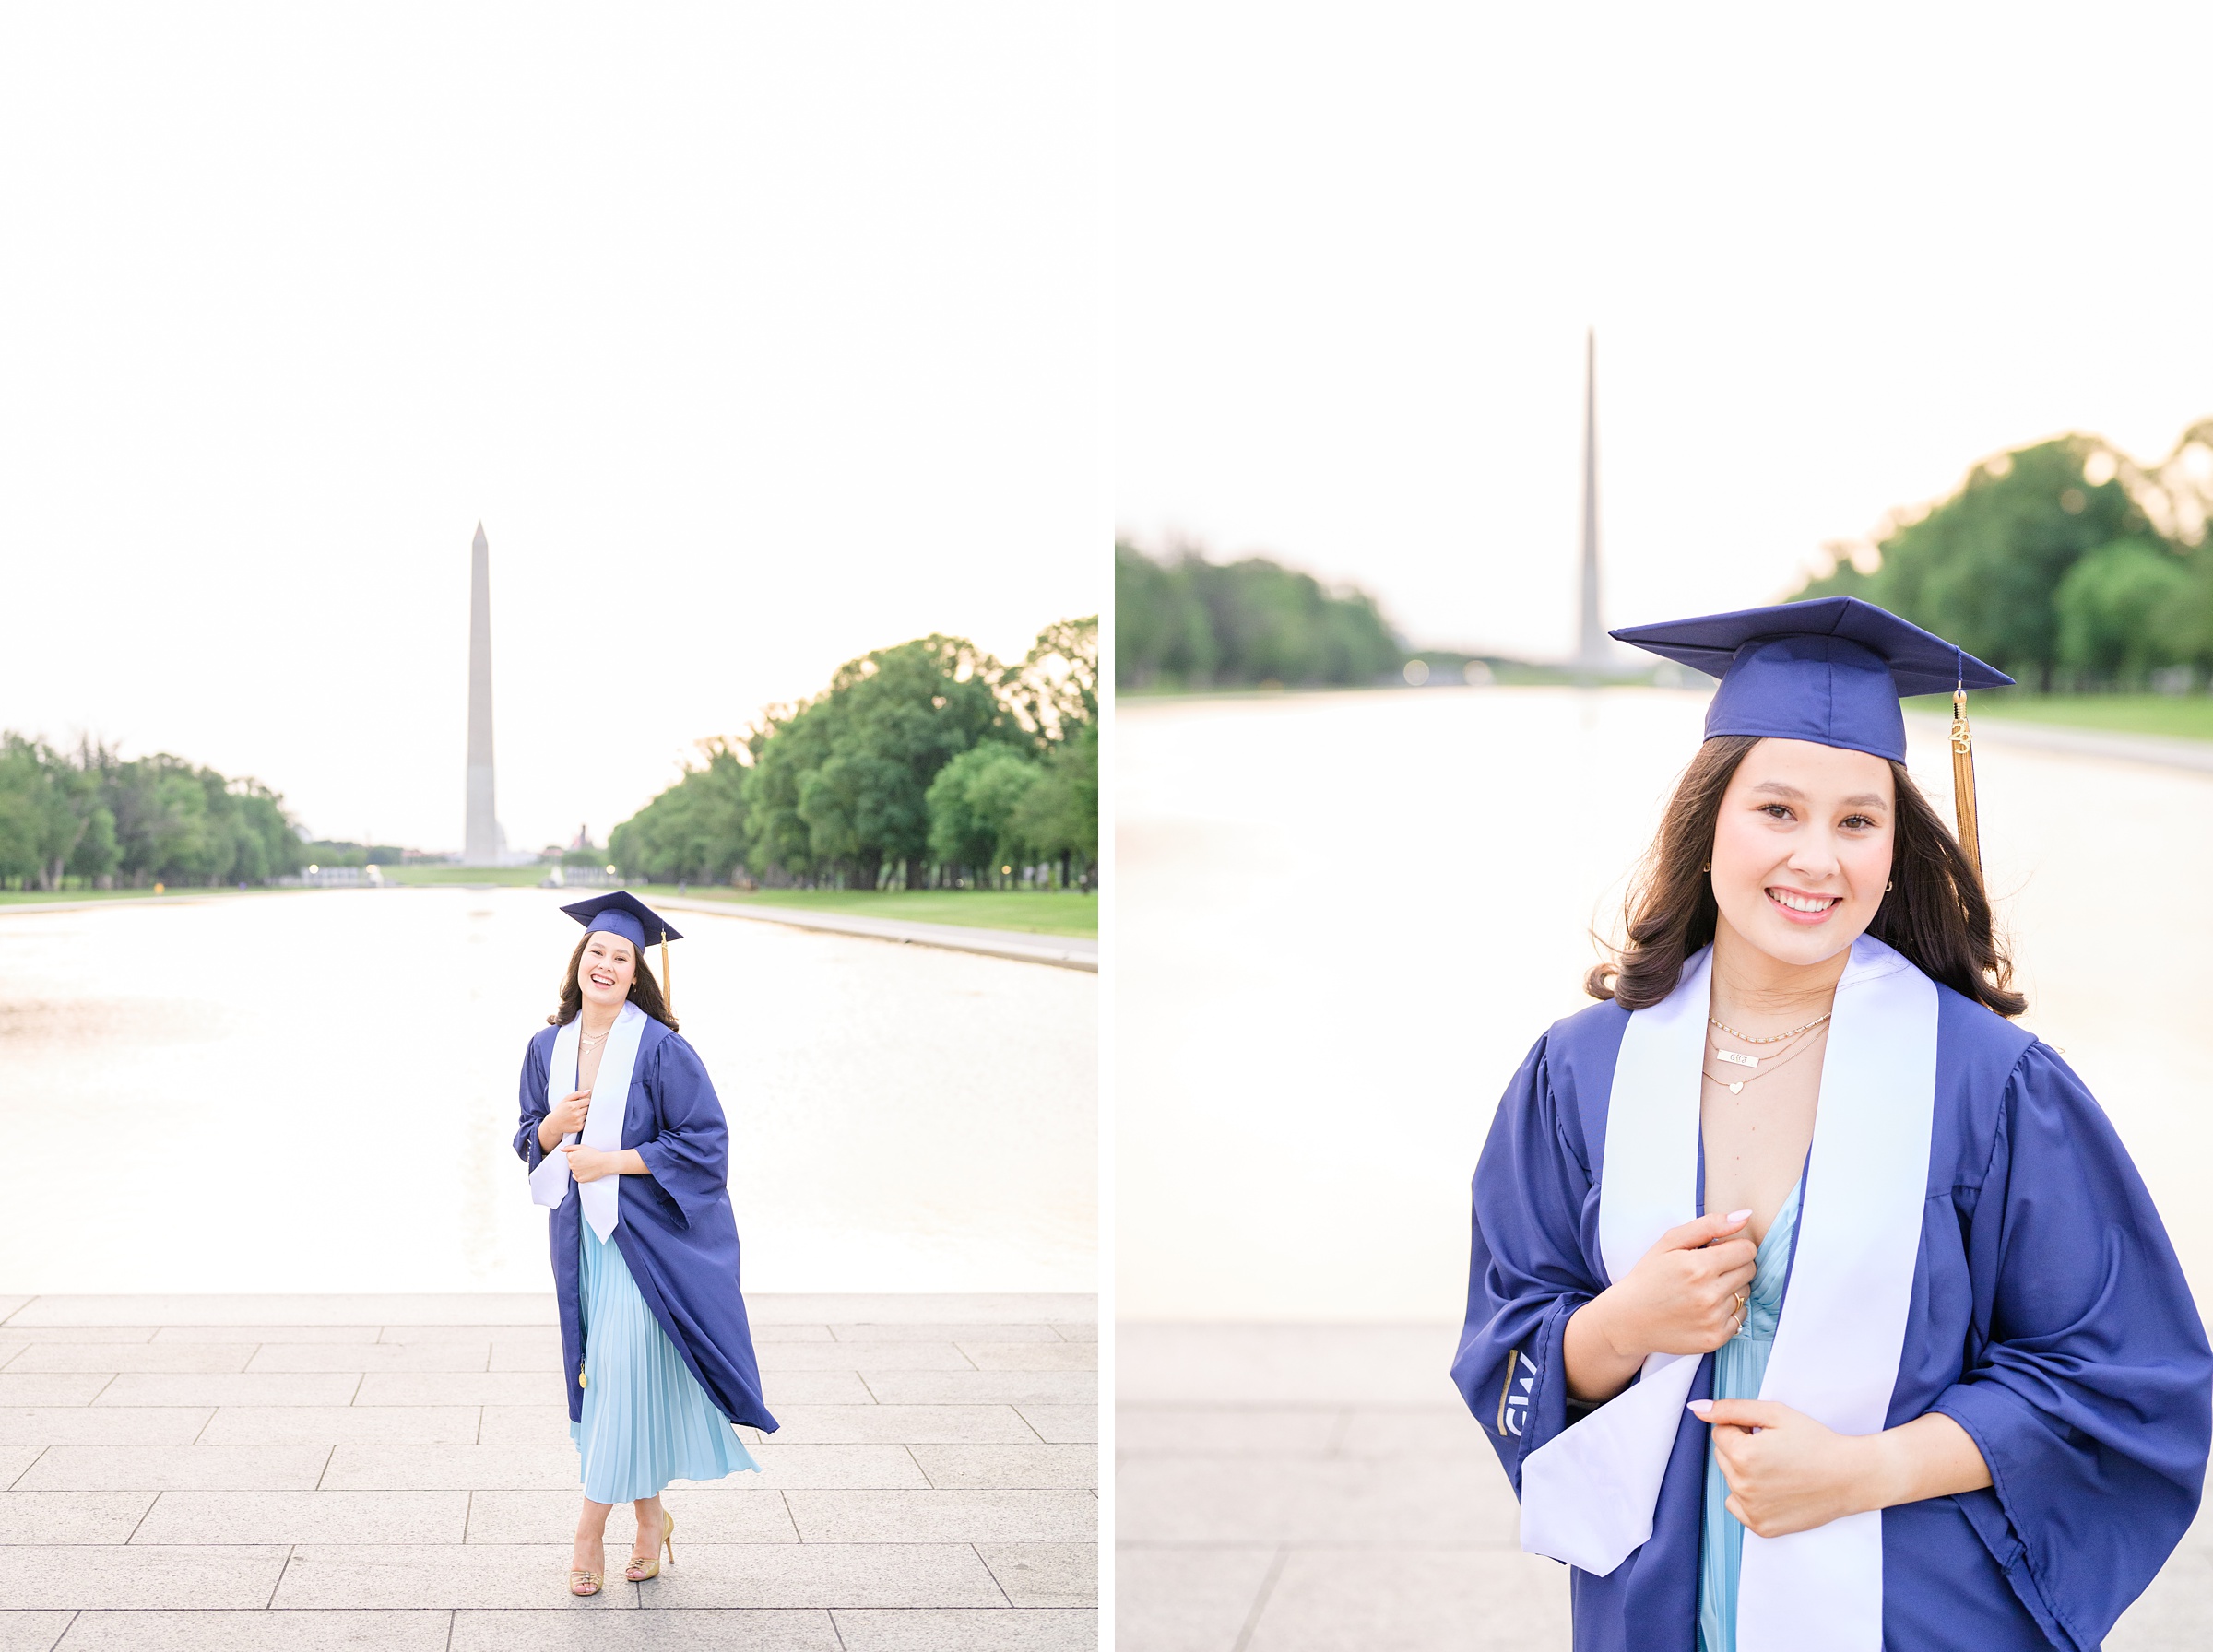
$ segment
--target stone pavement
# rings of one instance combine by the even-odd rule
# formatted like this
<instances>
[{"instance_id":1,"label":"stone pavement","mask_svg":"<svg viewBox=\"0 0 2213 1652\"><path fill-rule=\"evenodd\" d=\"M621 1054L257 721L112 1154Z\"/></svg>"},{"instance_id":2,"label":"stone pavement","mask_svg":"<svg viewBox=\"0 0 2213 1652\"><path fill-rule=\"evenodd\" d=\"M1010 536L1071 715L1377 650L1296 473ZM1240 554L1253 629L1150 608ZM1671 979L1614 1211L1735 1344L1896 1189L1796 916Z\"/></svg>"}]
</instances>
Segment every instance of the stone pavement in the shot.
<instances>
[{"instance_id":1,"label":"stone pavement","mask_svg":"<svg viewBox=\"0 0 2213 1652\"><path fill-rule=\"evenodd\" d=\"M1090 1296L751 1296L766 1394L783 1427L766 1439L746 1433L768 1473L669 1492L682 1545L660 1578L632 1586L619 1575L633 1530L626 1506L609 1520L607 1588L591 1600L565 1595L568 1542L579 1499L549 1296L0 1297L0 1651L392 1648L396 1652L539 1652L539 1648L775 1648L779 1652L1076 1652L1095 1646L1095 1329Z\"/></svg>"},{"instance_id":2,"label":"stone pavement","mask_svg":"<svg viewBox=\"0 0 2213 1652\"><path fill-rule=\"evenodd\" d=\"M1565 1567L1519 1552L1517 1507L1488 1445L1445 1377L1456 1334L1451 1328L1122 1325L1118 1335L1118 1652L1524 1652L1569 1646ZM2108 1652L2197 1652L2213 1644L2213 1523L2204 1519L2105 1644Z\"/></svg>"}]
</instances>

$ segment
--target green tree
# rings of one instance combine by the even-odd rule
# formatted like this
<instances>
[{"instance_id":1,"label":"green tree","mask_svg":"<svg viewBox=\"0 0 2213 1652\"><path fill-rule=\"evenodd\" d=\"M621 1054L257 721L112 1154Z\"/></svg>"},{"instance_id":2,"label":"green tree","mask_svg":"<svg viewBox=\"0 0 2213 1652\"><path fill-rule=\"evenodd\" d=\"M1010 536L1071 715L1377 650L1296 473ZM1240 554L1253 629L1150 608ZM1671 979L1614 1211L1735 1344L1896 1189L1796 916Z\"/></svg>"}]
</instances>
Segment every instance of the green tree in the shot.
<instances>
[{"instance_id":1,"label":"green tree","mask_svg":"<svg viewBox=\"0 0 2213 1652\"><path fill-rule=\"evenodd\" d=\"M64 758L41 743L10 733L0 738L0 879L12 878L48 891L58 889L69 860L88 829L98 803L90 781Z\"/></svg>"},{"instance_id":2,"label":"green tree","mask_svg":"<svg viewBox=\"0 0 2213 1652\"><path fill-rule=\"evenodd\" d=\"M2048 690L2062 659L2058 591L2069 572L2089 552L2122 539L2158 539L2143 508L2123 480L2124 459L2096 437L2075 434L2021 448L1973 466L1958 490L1924 514L1894 526L1880 542L1880 566L1873 575L1861 575L1848 564L1801 589L1801 597L1843 592L1861 596L1959 643L1963 649ZM2093 466L2102 479L2089 479Z\"/></svg>"},{"instance_id":3,"label":"green tree","mask_svg":"<svg viewBox=\"0 0 2213 1652\"><path fill-rule=\"evenodd\" d=\"M996 692L999 663L963 639L933 635L865 655L840 667L823 694L763 728L743 790L753 864L803 877L836 876L853 888L876 888L887 866L904 862L909 886L917 882L929 852L928 787L946 761L986 740L1018 742L1023 733Z\"/></svg>"},{"instance_id":4,"label":"green tree","mask_svg":"<svg viewBox=\"0 0 2213 1652\"><path fill-rule=\"evenodd\" d=\"M1050 751L1042 769L1015 807L1012 823L1012 835L1044 858L1059 863L1062 887L1071 886L1078 870L1086 870L1097 861L1098 819L1097 729L1088 724Z\"/></svg>"},{"instance_id":5,"label":"green tree","mask_svg":"<svg viewBox=\"0 0 2213 1652\"><path fill-rule=\"evenodd\" d=\"M2150 670L2187 658L2192 640L2175 621L2188 615L2195 583L2186 563L2162 543L2133 537L2107 545L2078 560L2062 580L2054 601L2059 621L2059 654L2062 664L2097 678L2140 684Z\"/></svg>"},{"instance_id":6,"label":"green tree","mask_svg":"<svg viewBox=\"0 0 2213 1652\"><path fill-rule=\"evenodd\" d=\"M948 761L936 776L927 795L929 821L929 847L941 863L968 870L978 886L995 880L997 867L1024 862L1030 845L1020 837L1016 821L1023 800L1046 773L1040 764L1010 746L990 742L969 749Z\"/></svg>"},{"instance_id":7,"label":"green tree","mask_svg":"<svg viewBox=\"0 0 2213 1652\"><path fill-rule=\"evenodd\" d=\"M1041 631L1022 664L1004 676L1000 686L1002 699L1023 730L1047 745L1067 738L1076 728L1095 722L1097 714L1098 668L1098 621L1096 616L1056 622Z\"/></svg>"},{"instance_id":8,"label":"green tree","mask_svg":"<svg viewBox=\"0 0 2213 1652\"><path fill-rule=\"evenodd\" d=\"M102 882L120 869L134 881L263 881L299 869L302 844L278 795L250 780L233 780L165 754L124 763L112 750L87 741L68 756L17 734L0 735L0 879L57 890L66 876Z\"/></svg>"},{"instance_id":9,"label":"green tree","mask_svg":"<svg viewBox=\"0 0 2213 1652\"><path fill-rule=\"evenodd\" d=\"M1216 565L1187 547L1163 565L1126 544L1117 546L1118 682L1129 688L1159 682L1365 684L1396 674L1407 655L1370 595L1353 588L1331 592L1308 575L1259 557Z\"/></svg>"},{"instance_id":10,"label":"green tree","mask_svg":"<svg viewBox=\"0 0 2213 1652\"><path fill-rule=\"evenodd\" d=\"M626 876L657 882L728 880L744 861L747 845L743 747L726 740L704 742L704 767L688 768L679 783L659 794L636 816L614 829L609 839L609 856Z\"/></svg>"},{"instance_id":11,"label":"green tree","mask_svg":"<svg viewBox=\"0 0 2213 1652\"><path fill-rule=\"evenodd\" d=\"M1213 678L1217 665L1212 619L1197 589L1191 567L1200 560L1192 554L1165 564L1119 541L1115 547L1117 636L1116 683L1124 688L1145 688L1158 683L1205 684Z\"/></svg>"}]
</instances>

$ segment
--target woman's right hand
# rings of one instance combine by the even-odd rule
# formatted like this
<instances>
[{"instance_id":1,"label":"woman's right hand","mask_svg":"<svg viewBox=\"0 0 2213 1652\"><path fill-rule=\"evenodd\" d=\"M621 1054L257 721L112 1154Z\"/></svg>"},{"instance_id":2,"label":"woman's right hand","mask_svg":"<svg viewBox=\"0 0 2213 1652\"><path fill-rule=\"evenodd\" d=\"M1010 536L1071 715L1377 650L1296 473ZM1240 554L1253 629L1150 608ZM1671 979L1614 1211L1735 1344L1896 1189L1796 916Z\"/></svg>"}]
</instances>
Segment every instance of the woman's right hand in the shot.
<instances>
[{"instance_id":1,"label":"woman's right hand","mask_svg":"<svg viewBox=\"0 0 2213 1652\"><path fill-rule=\"evenodd\" d=\"M1619 1353L1641 1359L1651 1353L1706 1353L1721 1348L1741 1328L1742 1296L1756 1273L1757 1247L1744 1231L1751 1211L1700 1217L1667 1232L1624 1279L1597 1299L1608 1304L1599 1328Z\"/></svg>"},{"instance_id":2,"label":"woman's right hand","mask_svg":"<svg viewBox=\"0 0 2213 1652\"><path fill-rule=\"evenodd\" d=\"M580 1134L583 1130L591 1092L580 1091L571 1093L551 1108L539 1127L540 1145L548 1151L567 1134Z\"/></svg>"},{"instance_id":3,"label":"woman's right hand","mask_svg":"<svg viewBox=\"0 0 2213 1652\"><path fill-rule=\"evenodd\" d=\"M1757 1248L1745 1231L1750 1211L1700 1217L1666 1232L1627 1275L1585 1304L1569 1320L1565 1350L1570 1392L1581 1400L1603 1400L1619 1392L1651 1353L1704 1354L1722 1347L1742 1326L1743 1297L1755 1275Z\"/></svg>"}]
</instances>

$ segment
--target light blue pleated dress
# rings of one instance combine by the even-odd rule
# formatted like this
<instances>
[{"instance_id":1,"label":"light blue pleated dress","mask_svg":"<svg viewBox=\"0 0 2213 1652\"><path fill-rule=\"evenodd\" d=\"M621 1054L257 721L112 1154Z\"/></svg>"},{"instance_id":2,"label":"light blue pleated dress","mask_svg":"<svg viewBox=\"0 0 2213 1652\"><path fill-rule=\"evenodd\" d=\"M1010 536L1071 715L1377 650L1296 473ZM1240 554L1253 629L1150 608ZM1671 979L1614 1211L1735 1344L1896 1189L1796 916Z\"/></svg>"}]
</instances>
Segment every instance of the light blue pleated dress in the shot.
<instances>
[{"instance_id":1,"label":"light blue pleated dress","mask_svg":"<svg viewBox=\"0 0 2213 1652\"><path fill-rule=\"evenodd\" d=\"M1804 1186L1803 1175L1773 1219L1757 1250L1755 1277L1749 1288L1744 1321L1735 1336L1714 1353L1712 1398L1757 1398L1773 1348ZM1699 1652L1735 1652L1736 1607L1745 1527L1724 1507L1729 1490L1710 1439L1704 1479L1698 1612Z\"/></svg>"},{"instance_id":2,"label":"light blue pleated dress","mask_svg":"<svg viewBox=\"0 0 2213 1652\"><path fill-rule=\"evenodd\" d=\"M585 1339L581 1421L570 1422L571 1438L579 1450L584 1496L598 1504L627 1502L657 1495L673 1480L707 1481L761 1469L727 1417L716 1409L645 1302L614 1239L600 1241L588 1221L580 1221L580 1306Z\"/></svg>"}]
</instances>

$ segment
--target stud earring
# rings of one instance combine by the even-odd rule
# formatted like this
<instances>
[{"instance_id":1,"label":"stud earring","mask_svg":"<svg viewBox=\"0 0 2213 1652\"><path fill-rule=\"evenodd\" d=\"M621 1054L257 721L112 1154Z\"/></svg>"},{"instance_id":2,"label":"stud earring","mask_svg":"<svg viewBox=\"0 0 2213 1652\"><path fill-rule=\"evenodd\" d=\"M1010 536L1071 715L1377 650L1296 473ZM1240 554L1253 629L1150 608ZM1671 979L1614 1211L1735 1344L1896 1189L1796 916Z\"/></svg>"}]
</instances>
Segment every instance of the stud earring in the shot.
<instances>
[{"instance_id":1,"label":"stud earring","mask_svg":"<svg viewBox=\"0 0 2213 1652\"><path fill-rule=\"evenodd\" d=\"M1891 891L1894 888L1894 880L1886 882L1886 892Z\"/></svg>"}]
</instances>

